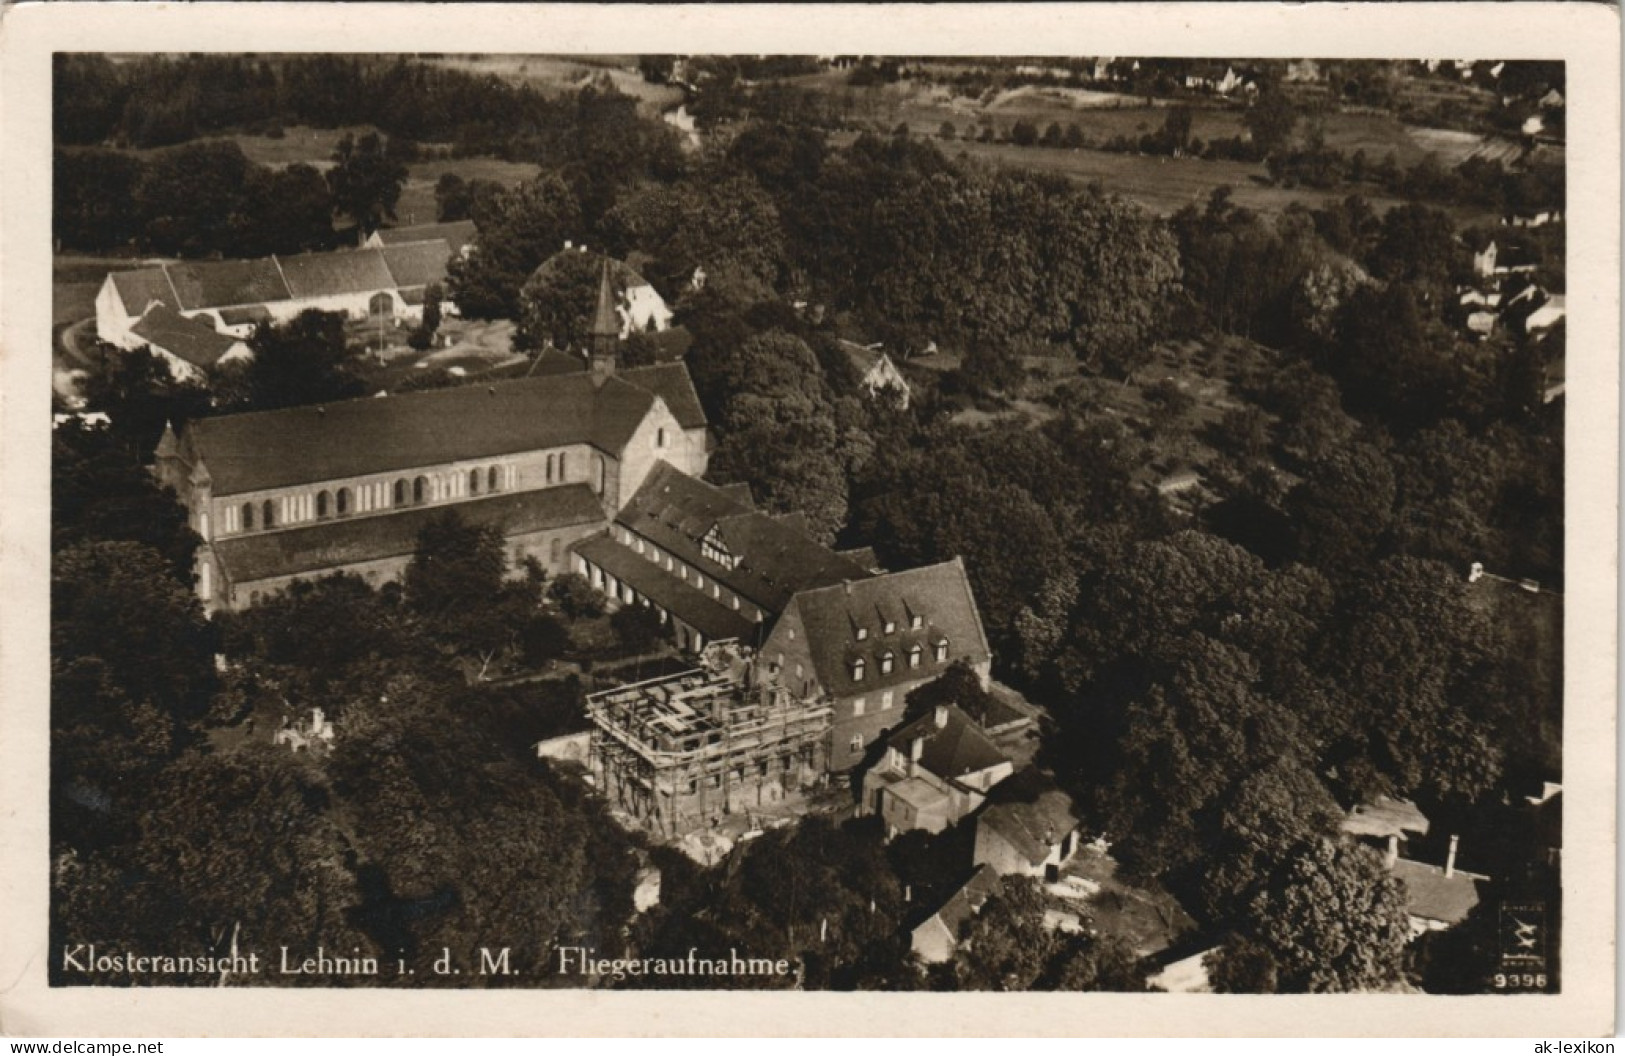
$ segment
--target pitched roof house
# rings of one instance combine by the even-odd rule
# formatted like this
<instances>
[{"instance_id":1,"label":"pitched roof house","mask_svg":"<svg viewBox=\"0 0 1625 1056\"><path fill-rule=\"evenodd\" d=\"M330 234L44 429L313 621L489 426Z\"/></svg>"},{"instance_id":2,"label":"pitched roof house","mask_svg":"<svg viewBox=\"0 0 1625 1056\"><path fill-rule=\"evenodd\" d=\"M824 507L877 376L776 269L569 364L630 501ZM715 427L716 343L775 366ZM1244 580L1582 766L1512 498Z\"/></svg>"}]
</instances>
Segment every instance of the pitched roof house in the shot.
<instances>
[{"instance_id":1,"label":"pitched roof house","mask_svg":"<svg viewBox=\"0 0 1625 1056\"><path fill-rule=\"evenodd\" d=\"M637 492L620 508L608 533L577 546L578 569L596 586L619 599L653 603L674 624L679 645L697 650L708 642L732 638L754 647L764 626L771 623L799 590L868 574L863 568L816 542L787 522L756 509L746 489L717 487L663 462L653 466ZM683 368L657 367L642 369L663 371Z\"/></svg>"},{"instance_id":2,"label":"pitched roof house","mask_svg":"<svg viewBox=\"0 0 1625 1056\"><path fill-rule=\"evenodd\" d=\"M957 558L934 565L883 574L862 573L841 581L800 591L789 603L761 649L770 674L800 693L816 692L834 701L831 754L832 769L850 769L864 760L867 750L884 732L901 723L903 701L912 689L943 674L954 662L964 660L986 683L992 655L962 560Z\"/></svg>"},{"instance_id":3,"label":"pitched roof house","mask_svg":"<svg viewBox=\"0 0 1625 1056\"><path fill-rule=\"evenodd\" d=\"M475 241L477 234L476 224L471 220L464 220L376 229L363 243L363 247L376 248L421 242L444 241L454 256L460 254Z\"/></svg>"},{"instance_id":4,"label":"pitched roof house","mask_svg":"<svg viewBox=\"0 0 1625 1056\"><path fill-rule=\"evenodd\" d=\"M842 344L859 375L859 384L871 398L889 397L900 410L908 409L912 393L909 383L887 353L877 347L863 346L844 340Z\"/></svg>"},{"instance_id":5,"label":"pitched roof house","mask_svg":"<svg viewBox=\"0 0 1625 1056\"><path fill-rule=\"evenodd\" d=\"M911 949L925 963L941 963L951 959L959 947L961 931L966 922L976 915L991 896L998 893L1002 885L998 874L988 866L979 866L967 881L950 895L941 908L911 929Z\"/></svg>"},{"instance_id":6,"label":"pitched roof house","mask_svg":"<svg viewBox=\"0 0 1625 1056\"><path fill-rule=\"evenodd\" d=\"M956 706L940 706L886 736L886 754L865 774L860 812L881 816L888 836L916 829L937 833L951 826L983 804L987 791L1010 775L1014 766L975 721Z\"/></svg>"},{"instance_id":7,"label":"pitched roof house","mask_svg":"<svg viewBox=\"0 0 1625 1056\"><path fill-rule=\"evenodd\" d=\"M1079 817L1070 797L1043 774L1031 766L998 785L990 794L988 803L976 817L974 862L994 868L1000 875L1019 874L1038 877L1055 874L1079 847Z\"/></svg>"},{"instance_id":8,"label":"pitched roof house","mask_svg":"<svg viewBox=\"0 0 1625 1056\"><path fill-rule=\"evenodd\" d=\"M243 339L220 333L208 324L183 316L161 302L155 302L131 328L132 334L164 359L179 379L202 379L219 364L250 361L254 355Z\"/></svg>"}]
</instances>

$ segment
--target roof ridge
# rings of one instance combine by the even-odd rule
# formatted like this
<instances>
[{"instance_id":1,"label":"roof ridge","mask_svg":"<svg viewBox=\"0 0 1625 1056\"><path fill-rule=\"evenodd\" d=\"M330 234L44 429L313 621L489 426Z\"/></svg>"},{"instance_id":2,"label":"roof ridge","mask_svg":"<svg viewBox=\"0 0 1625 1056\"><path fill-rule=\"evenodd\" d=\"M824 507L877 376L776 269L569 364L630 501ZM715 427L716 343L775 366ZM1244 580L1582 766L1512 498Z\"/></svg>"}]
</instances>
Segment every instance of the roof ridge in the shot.
<instances>
[{"instance_id":1,"label":"roof ridge","mask_svg":"<svg viewBox=\"0 0 1625 1056\"><path fill-rule=\"evenodd\" d=\"M277 255L273 253L269 258L276 268L278 276L283 285L284 289L288 294L290 299L292 299L292 287L288 280L285 272Z\"/></svg>"},{"instance_id":2,"label":"roof ridge","mask_svg":"<svg viewBox=\"0 0 1625 1056\"><path fill-rule=\"evenodd\" d=\"M373 404L379 400L375 394L313 404L302 404L285 407L229 413L193 419L190 425L229 420L238 421L259 417L267 417L311 412L320 407L328 411L334 408L360 404ZM479 388L478 383L441 388L389 393L386 401L428 402ZM518 387L527 384L538 386L543 383L562 383L561 379L587 379L587 374L581 373L495 379L485 383L486 388Z\"/></svg>"},{"instance_id":3,"label":"roof ridge","mask_svg":"<svg viewBox=\"0 0 1625 1056\"><path fill-rule=\"evenodd\" d=\"M160 263L158 267L165 279L175 300L177 311L181 310L184 307L172 277L169 273L168 265L164 263Z\"/></svg>"}]
</instances>

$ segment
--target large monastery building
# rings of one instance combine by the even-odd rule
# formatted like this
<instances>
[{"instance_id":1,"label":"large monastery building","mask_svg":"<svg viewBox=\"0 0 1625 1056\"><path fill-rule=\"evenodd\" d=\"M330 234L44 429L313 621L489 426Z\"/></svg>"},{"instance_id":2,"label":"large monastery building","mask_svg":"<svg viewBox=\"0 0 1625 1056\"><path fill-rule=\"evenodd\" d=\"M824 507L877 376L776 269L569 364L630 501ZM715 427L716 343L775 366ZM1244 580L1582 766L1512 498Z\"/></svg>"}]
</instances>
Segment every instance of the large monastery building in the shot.
<instances>
[{"instance_id":1,"label":"large monastery building","mask_svg":"<svg viewBox=\"0 0 1625 1056\"><path fill-rule=\"evenodd\" d=\"M469 519L501 527L510 544L510 558L537 557L554 573L568 569L565 546L598 529L628 500L659 460L702 474L707 460L705 420L684 366L644 367L612 374L572 374L202 419L162 438L156 472L178 494L204 544L199 557L198 590L208 608L239 608L301 576L346 569L386 581L398 576L410 559L425 510L454 505Z\"/></svg>"},{"instance_id":2,"label":"large monastery building","mask_svg":"<svg viewBox=\"0 0 1625 1056\"><path fill-rule=\"evenodd\" d=\"M706 700L733 701L715 721L729 738L762 724L798 730L790 742L771 741L782 769L847 770L861 762L884 733L902 723L906 694L963 660L986 680L991 655L964 567L959 560L898 572L879 570L872 551L835 552L807 535L799 514L773 515L755 507L747 487L706 483L709 443L704 412L684 363L618 370L614 356L620 328L606 266L593 328L590 369L503 382L202 419L163 433L154 472L180 499L203 542L197 556L197 591L209 611L241 609L301 578L349 571L377 584L399 578L412 559L422 526L445 509L501 533L514 574L532 557L553 574L577 571L616 605L643 605L656 612L678 646L692 655L723 644L745 659L748 682ZM672 687L651 686L594 712L624 752L600 740L599 765L631 768L607 777L648 784L661 774L666 793L688 803L687 782L705 780L766 795L783 781L746 783L720 755L680 782L670 760L685 774L701 749L640 739ZM662 817L674 810L627 795Z\"/></svg>"}]
</instances>

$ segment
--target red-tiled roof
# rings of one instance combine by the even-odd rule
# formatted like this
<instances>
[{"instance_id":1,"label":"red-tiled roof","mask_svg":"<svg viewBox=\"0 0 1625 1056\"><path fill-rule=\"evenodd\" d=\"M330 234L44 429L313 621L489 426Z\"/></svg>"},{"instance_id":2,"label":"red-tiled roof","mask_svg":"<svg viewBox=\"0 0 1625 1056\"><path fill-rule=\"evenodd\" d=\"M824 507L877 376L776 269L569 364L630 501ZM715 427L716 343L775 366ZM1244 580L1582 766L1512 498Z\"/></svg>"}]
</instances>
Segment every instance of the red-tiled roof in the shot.
<instances>
[{"instance_id":1,"label":"red-tiled roof","mask_svg":"<svg viewBox=\"0 0 1625 1056\"><path fill-rule=\"evenodd\" d=\"M574 551L678 618L711 640L737 639L748 644L754 644L759 626L726 605L657 567L647 558L635 553L606 535L601 535L574 545Z\"/></svg>"},{"instance_id":2,"label":"red-tiled roof","mask_svg":"<svg viewBox=\"0 0 1625 1056\"><path fill-rule=\"evenodd\" d=\"M1341 826L1342 831L1355 835L1378 837L1397 836L1403 838L1409 833L1426 835L1429 830L1429 822L1412 801L1394 799L1380 794L1370 803L1356 805L1348 814Z\"/></svg>"},{"instance_id":3,"label":"red-tiled roof","mask_svg":"<svg viewBox=\"0 0 1625 1056\"><path fill-rule=\"evenodd\" d=\"M196 420L187 427L188 454L205 462L218 495L305 484L584 443L593 443L616 457L654 402L652 393L616 376L601 382L584 373L443 389Z\"/></svg>"},{"instance_id":4,"label":"red-tiled roof","mask_svg":"<svg viewBox=\"0 0 1625 1056\"><path fill-rule=\"evenodd\" d=\"M210 324L181 315L162 304L155 304L130 328L132 332L153 346L202 369L208 370L236 346L246 349L241 340L218 332Z\"/></svg>"},{"instance_id":5,"label":"red-tiled roof","mask_svg":"<svg viewBox=\"0 0 1625 1056\"><path fill-rule=\"evenodd\" d=\"M582 357L548 346L541 351L533 368L530 372L533 376L544 376L582 372L587 369L587 363Z\"/></svg>"},{"instance_id":6,"label":"red-tiled roof","mask_svg":"<svg viewBox=\"0 0 1625 1056\"><path fill-rule=\"evenodd\" d=\"M906 757L910 755L914 740L925 738L919 762L928 771L947 780L954 780L969 774L987 770L1009 761L979 726L958 707L948 705L945 709L945 724L938 728L935 713L928 713L894 731L887 738L887 745L898 750Z\"/></svg>"},{"instance_id":7,"label":"red-tiled roof","mask_svg":"<svg viewBox=\"0 0 1625 1056\"><path fill-rule=\"evenodd\" d=\"M414 553L419 532L428 521L452 509L469 524L496 527L508 536L600 521L605 517L601 504L586 484L574 484L540 490L502 494L449 506L426 506L390 513L329 521L310 526L218 539L212 547L231 580L239 586L264 579L337 569L345 565Z\"/></svg>"},{"instance_id":8,"label":"red-tiled roof","mask_svg":"<svg viewBox=\"0 0 1625 1056\"><path fill-rule=\"evenodd\" d=\"M842 562L861 573L847 577L851 582L803 590L796 599L819 681L826 691L841 697L937 675L958 658L978 665L990 659L989 646L962 561L956 560L910 570L874 575L847 559ZM917 645L921 651L920 668L908 667L909 653ZM935 658L935 647L946 640L947 658L939 663ZM863 680L854 682L854 662L863 659ZM890 673L882 674L882 661L889 652L893 661ZM887 620L893 624L892 634L884 633ZM919 616L921 627L912 627L913 617ZM866 632L862 641L857 636L860 626Z\"/></svg>"}]
</instances>

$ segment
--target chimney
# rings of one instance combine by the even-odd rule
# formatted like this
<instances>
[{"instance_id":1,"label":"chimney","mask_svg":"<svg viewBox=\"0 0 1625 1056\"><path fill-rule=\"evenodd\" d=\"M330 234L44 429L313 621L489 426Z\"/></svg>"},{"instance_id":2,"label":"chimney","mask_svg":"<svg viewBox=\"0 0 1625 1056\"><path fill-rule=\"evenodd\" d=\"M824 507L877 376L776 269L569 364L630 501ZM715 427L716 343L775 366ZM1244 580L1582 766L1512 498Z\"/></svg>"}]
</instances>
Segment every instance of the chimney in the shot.
<instances>
[{"instance_id":1,"label":"chimney","mask_svg":"<svg viewBox=\"0 0 1625 1056\"><path fill-rule=\"evenodd\" d=\"M943 729L947 725L948 717L948 711L946 706L939 705L935 707L933 716L934 724L937 729Z\"/></svg>"},{"instance_id":2,"label":"chimney","mask_svg":"<svg viewBox=\"0 0 1625 1056\"><path fill-rule=\"evenodd\" d=\"M1387 850L1385 856L1385 865L1390 871L1395 867L1398 857L1398 845L1399 839L1397 834L1389 834L1387 844Z\"/></svg>"},{"instance_id":3,"label":"chimney","mask_svg":"<svg viewBox=\"0 0 1625 1056\"><path fill-rule=\"evenodd\" d=\"M1444 872L1445 878L1453 878L1459 840L1459 836L1451 835L1448 854Z\"/></svg>"},{"instance_id":4,"label":"chimney","mask_svg":"<svg viewBox=\"0 0 1625 1056\"><path fill-rule=\"evenodd\" d=\"M917 737L912 740L910 747L910 759L912 763L917 763L922 759L925 737Z\"/></svg>"}]
</instances>

